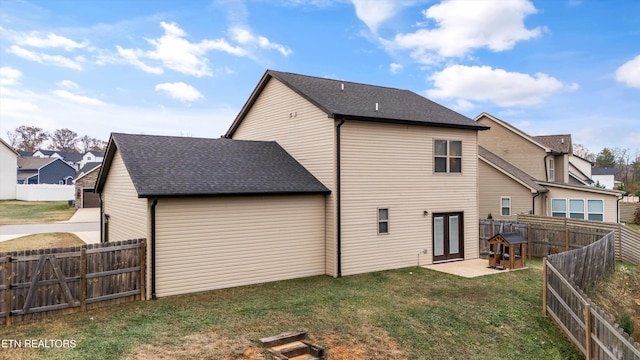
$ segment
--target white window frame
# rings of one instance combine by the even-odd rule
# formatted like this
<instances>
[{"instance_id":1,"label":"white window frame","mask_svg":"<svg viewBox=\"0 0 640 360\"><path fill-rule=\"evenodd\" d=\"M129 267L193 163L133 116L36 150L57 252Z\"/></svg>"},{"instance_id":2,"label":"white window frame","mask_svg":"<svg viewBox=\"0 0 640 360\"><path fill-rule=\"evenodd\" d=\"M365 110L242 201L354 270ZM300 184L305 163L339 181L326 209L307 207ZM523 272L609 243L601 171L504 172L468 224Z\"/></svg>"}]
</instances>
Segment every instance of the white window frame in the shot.
<instances>
[{"instance_id":1,"label":"white window frame","mask_svg":"<svg viewBox=\"0 0 640 360\"><path fill-rule=\"evenodd\" d=\"M585 199L573 198L569 198L568 201L567 213L567 217L573 219L577 219L584 220L586 214L585 210L585 206L586 204ZM580 212L573 212L571 208L571 201L575 202L579 201L582 202L582 211ZM581 214L582 216L578 218L572 216L572 214Z\"/></svg>"},{"instance_id":2,"label":"white window frame","mask_svg":"<svg viewBox=\"0 0 640 360\"><path fill-rule=\"evenodd\" d=\"M389 221L390 215L389 217L390 212L388 207L380 207L378 208L377 209L377 231L378 235L385 235L389 234ZM381 219L381 211L384 211L382 210L386 211L386 219ZM382 224L386 224L386 230L387 231L381 232L381 226Z\"/></svg>"},{"instance_id":3,"label":"white window frame","mask_svg":"<svg viewBox=\"0 0 640 360\"><path fill-rule=\"evenodd\" d=\"M604 200L600 199L587 199L586 206L586 219L591 220L590 215L599 215L603 218L600 220L592 220L595 221L604 221ZM589 202L600 202L602 205L602 212L591 212L589 208Z\"/></svg>"},{"instance_id":4,"label":"white window frame","mask_svg":"<svg viewBox=\"0 0 640 360\"><path fill-rule=\"evenodd\" d=\"M551 182L555 181L555 162L553 158L551 158L549 159L548 172L548 181L552 181Z\"/></svg>"},{"instance_id":5,"label":"white window frame","mask_svg":"<svg viewBox=\"0 0 640 360\"><path fill-rule=\"evenodd\" d=\"M565 198L552 198L551 201L551 213L552 217L561 217L566 218L568 213L567 210L567 199ZM562 213L565 215L561 216L554 215L554 213L560 213L560 212L554 211L553 204L554 204L554 200L557 201L563 201L564 203L564 210Z\"/></svg>"},{"instance_id":6,"label":"white window frame","mask_svg":"<svg viewBox=\"0 0 640 360\"><path fill-rule=\"evenodd\" d=\"M511 201L511 197L504 196L500 198L500 212L501 216L511 216L512 212L511 211L511 205L512 205ZM508 200L508 206L506 207L503 206L503 200ZM506 214L504 213L504 209L506 208L508 213Z\"/></svg>"},{"instance_id":7,"label":"white window frame","mask_svg":"<svg viewBox=\"0 0 640 360\"><path fill-rule=\"evenodd\" d=\"M439 139L434 139L433 144L433 173L450 173L457 174L462 173L463 145L461 140ZM446 142L446 154L436 154L436 142L441 141ZM446 162L445 171L436 171L436 158L444 158ZM451 142L456 142L460 143L460 155L451 155ZM460 163L460 170L452 172L451 169L451 161L454 159L459 159Z\"/></svg>"}]
</instances>

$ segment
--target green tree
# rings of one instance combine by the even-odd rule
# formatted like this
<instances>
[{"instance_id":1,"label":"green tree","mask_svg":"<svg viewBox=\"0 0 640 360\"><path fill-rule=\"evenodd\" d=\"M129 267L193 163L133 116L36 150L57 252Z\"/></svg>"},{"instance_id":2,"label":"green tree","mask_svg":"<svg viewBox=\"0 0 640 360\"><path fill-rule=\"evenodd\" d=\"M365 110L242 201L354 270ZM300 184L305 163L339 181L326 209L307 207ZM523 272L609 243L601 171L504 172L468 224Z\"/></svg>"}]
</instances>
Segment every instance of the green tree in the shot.
<instances>
[{"instance_id":1,"label":"green tree","mask_svg":"<svg viewBox=\"0 0 640 360\"><path fill-rule=\"evenodd\" d=\"M612 151L608 148L604 148L603 150L599 152L596 158L596 166L599 167L615 167L616 161L615 157Z\"/></svg>"}]
</instances>

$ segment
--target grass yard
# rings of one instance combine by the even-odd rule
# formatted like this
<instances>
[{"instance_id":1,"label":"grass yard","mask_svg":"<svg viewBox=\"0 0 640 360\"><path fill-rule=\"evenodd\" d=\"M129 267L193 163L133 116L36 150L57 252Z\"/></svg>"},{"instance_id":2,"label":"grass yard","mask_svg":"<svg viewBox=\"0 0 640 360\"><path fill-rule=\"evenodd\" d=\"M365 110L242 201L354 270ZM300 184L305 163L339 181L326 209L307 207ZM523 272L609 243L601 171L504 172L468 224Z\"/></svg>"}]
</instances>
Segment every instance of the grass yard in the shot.
<instances>
[{"instance_id":1,"label":"grass yard","mask_svg":"<svg viewBox=\"0 0 640 360\"><path fill-rule=\"evenodd\" d=\"M67 202L31 202L23 201L8 200L4 201L0 201L0 224L18 224L41 223L69 220L76 210L75 207L70 207Z\"/></svg>"},{"instance_id":2,"label":"grass yard","mask_svg":"<svg viewBox=\"0 0 640 360\"><path fill-rule=\"evenodd\" d=\"M640 232L640 226L639 224L635 224L627 223L626 225L635 230L639 232Z\"/></svg>"},{"instance_id":3,"label":"grass yard","mask_svg":"<svg viewBox=\"0 0 640 360\"><path fill-rule=\"evenodd\" d=\"M25 236L5 241L0 242L0 253L5 252L23 250L28 250L48 248L70 247L81 246L86 243L74 234L70 233L44 233L42 234L37 234Z\"/></svg>"},{"instance_id":4,"label":"grass yard","mask_svg":"<svg viewBox=\"0 0 640 360\"><path fill-rule=\"evenodd\" d=\"M163 298L156 301L132 302L74 314L25 323L16 323L7 328L0 325L0 339L47 339L74 340L77 346L71 349L0 349L0 358L85 359L265 359L257 339L287 331L307 330L312 341L328 348L328 359L582 359L580 355L552 322L541 317L541 262L531 260L529 269L469 279L458 277L421 268L404 269L349 276L338 279L323 276Z\"/></svg>"}]
</instances>

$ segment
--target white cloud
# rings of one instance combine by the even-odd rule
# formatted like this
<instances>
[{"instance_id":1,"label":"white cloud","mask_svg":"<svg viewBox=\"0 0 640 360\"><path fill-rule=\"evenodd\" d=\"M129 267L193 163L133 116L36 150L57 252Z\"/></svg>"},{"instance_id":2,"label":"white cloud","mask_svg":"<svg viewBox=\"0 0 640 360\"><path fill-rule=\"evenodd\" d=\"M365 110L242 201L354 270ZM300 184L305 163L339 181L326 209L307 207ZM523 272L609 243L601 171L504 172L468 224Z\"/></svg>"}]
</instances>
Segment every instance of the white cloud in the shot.
<instances>
[{"instance_id":1,"label":"white cloud","mask_svg":"<svg viewBox=\"0 0 640 360\"><path fill-rule=\"evenodd\" d=\"M640 88L640 54L633 59L627 62L621 66L616 70L616 81L621 82L630 87L636 88Z\"/></svg>"},{"instance_id":2,"label":"white cloud","mask_svg":"<svg viewBox=\"0 0 640 360\"><path fill-rule=\"evenodd\" d=\"M60 98L68 100L79 104L90 105L105 105L105 103L98 99L93 98L85 96L74 94L66 90L55 90L51 92Z\"/></svg>"},{"instance_id":3,"label":"white cloud","mask_svg":"<svg viewBox=\"0 0 640 360\"><path fill-rule=\"evenodd\" d=\"M179 82L175 83L164 83L156 85L155 88L156 91L163 91L173 98L179 100L183 102L191 102L199 100L203 98L203 96L198 90L191 86L183 82Z\"/></svg>"},{"instance_id":4,"label":"white cloud","mask_svg":"<svg viewBox=\"0 0 640 360\"><path fill-rule=\"evenodd\" d=\"M25 46L40 48L62 48L69 51L86 47L89 43L85 41L80 43L65 37L50 33L43 37L39 32L32 32L29 34L21 34L16 36L16 43Z\"/></svg>"},{"instance_id":5,"label":"white cloud","mask_svg":"<svg viewBox=\"0 0 640 360\"><path fill-rule=\"evenodd\" d=\"M263 36L257 36L253 34L250 30L245 27L240 27L236 26L229 29L232 38L237 42L242 45L249 45L256 46L263 49L271 50L275 50L279 52L286 57L292 53L291 49L290 49L283 45L276 43L272 42L267 38Z\"/></svg>"},{"instance_id":6,"label":"white cloud","mask_svg":"<svg viewBox=\"0 0 640 360\"><path fill-rule=\"evenodd\" d=\"M139 59L140 56L144 56L144 52L140 50L126 49L119 46L116 46L118 52L126 62L146 72L154 74L161 74L165 72L162 68L150 66L146 64Z\"/></svg>"},{"instance_id":7,"label":"white cloud","mask_svg":"<svg viewBox=\"0 0 640 360\"><path fill-rule=\"evenodd\" d=\"M640 132L636 131L634 132L632 131L626 136L625 141L629 142L630 144L634 144L640 146Z\"/></svg>"},{"instance_id":8,"label":"white cloud","mask_svg":"<svg viewBox=\"0 0 640 360\"><path fill-rule=\"evenodd\" d=\"M428 97L439 98L464 99L478 102L489 101L504 107L520 105L524 106L538 104L547 96L564 89L571 90L578 85L565 86L558 80L544 73L537 73L533 76L523 73L511 72L501 69L494 69L488 66L474 66L454 65L448 67L441 71L433 74L429 79L433 81L435 87L427 92Z\"/></svg>"},{"instance_id":9,"label":"white cloud","mask_svg":"<svg viewBox=\"0 0 640 360\"><path fill-rule=\"evenodd\" d=\"M43 64L69 68L77 70L82 70L82 67L80 63L69 58L58 55L52 55L41 53L34 52L21 47L16 45L13 45L6 51L24 59L37 62Z\"/></svg>"},{"instance_id":10,"label":"white cloud","mask_svg":"<svg viewBox=\"0 0 640 360\"><path fill-rule=\"evenodd\" d=\"M401 9L409 5L412 1L386 0L351 0L355 8L357 17L367 25L371 32L376 33L379 26L384 22L392 17Z\"/></svg>"},{"instance_id":11,"label":"white cloud","mask_svg":"<svg viewBox=\"0 0 640 360\"><path fill-rule=\"evenodd\" d=\"M77 89L80 87L76 83L70 80L63 80L59 82L56 85L63 88L73 89Z\"/></svg>"},{"instance_id":12,"label":"white cloud","mask_svg":"<svg viewBox=\"0 0 640 360\"><path fill-rule=\"evenodd\" d=\"M391 73L396 74L402 70L403 69L403 65L395 63L391 63L389 66L390 70Z\"/></svg>"},{"instance_id":13,"label":"white cloud","mask_svg":"<svg viewBox=\"0 0 640 360\"><path fill-rule=\"evenodd\" d=\"M475 1L456 1L446 0L423 11L428 24L435 24L427 28L420 29L413 33L399 34L392 40L381 39L382 43L390 49L403 49L410 50L413 58L425 64L431 64L443 57L461 57L476 49L485 47L493 51L503 51L513 48L517 42L534 38L542 34L542 28L527 29L524 24L525 17L538 12L529 0Z\"/></svg>"},{"instance_id":14,"label":"white cloud","mask_svg":"<svg viewBox=\"0 0 640 360\"><path fill-rule=\"evenodd\" d=\"M7 66L3 66L5 67L0 67L0 85L5 86L19 84L19 78L22 77L22 73L18 70L14 68Z\"/></svg>"},{"instance_id":15,"label":"white cloud","mask_svg":"<svg viewBox=\"0 0 640 360\"><path fill-rule=\"evenodd\" d=\"M454 105L455 110L463 112L463 111L467 111L471 110L475 108L474 104L464 99L458 99L456 102L455 107Z\"/></svg>"}]
</instances>

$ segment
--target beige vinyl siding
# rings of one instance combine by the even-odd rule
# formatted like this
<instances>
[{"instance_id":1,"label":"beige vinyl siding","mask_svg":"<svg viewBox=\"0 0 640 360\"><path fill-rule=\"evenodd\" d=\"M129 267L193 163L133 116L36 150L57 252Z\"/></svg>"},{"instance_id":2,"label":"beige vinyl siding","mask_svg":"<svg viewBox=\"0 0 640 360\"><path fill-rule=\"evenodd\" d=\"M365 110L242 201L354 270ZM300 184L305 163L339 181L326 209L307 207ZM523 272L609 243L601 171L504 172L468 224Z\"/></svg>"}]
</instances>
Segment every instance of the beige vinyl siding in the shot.
<instances>
[{"instance_id":1,"label":"beige vinyl siding","mask_svg":"<svg viewBox=\"0 0 640 360\"><path fill-rule=\"evenodd\" d=\"M290 195L288 196L188 198L180 199L159 199L156 211L156 291L158 296L165 296L324 274L325 270L324 257L324 201L323 195Z\"/></svg>"},{"instance_id":2,"label":"beige vinyl siding","mask_svg":"<svg viewBox=\"0 0 640 360\"><path fill-rule=\"evenodd\" d=\"M336 215L335 170L336 166L335 149L335 121L314 105L276 79L272 78L265 87L233 135L233 139L275 141L279 144L328 188L333 192L326 199L326 273L333 276L337 275L336 260Z\"/></svg>"},{"instance_id":3,"label":"beige vinyl siding","mask_svg":"<svg viewBox=\"0 0 640 360\"><path fill-rule=\"evenodd\" d=\"M617 222L617 196L608 195L577 190L550 186L545 185L549 190L546 196L546 201L547 211L546 216L551 216L552 211L551 202L552 199L584 199L586 205L588 199L604 200L604 222ZM585 217L588 211L585 208ZM568 203L567 208L568 210Z\"/></svg>"},{"instance_id":4,"label":"beige vinyl siding","mask_svg":"<svg viewBox=\"0 0 640 360\"><path fill-rule=\"evenodd\" d=\"M496 169L482 160L479 160L479 214L481 218L486 218L490 212L494 219L517 219L517 214L524 213L529 213L532 209L532 201L534 194L532 194L530 189ZM511 201L511 216L501 216L501 205L500 201L502 197L510 197ZM537 202L535 211L539 214L541 209L539 204L540 200L536 198Z\"/></svg>"},{"instance_id":5,"label":"beige vinyl siding","mask_svg":"<svg viewBox=\"0 0 640 360\"><path fill-rule=\"evenodd\" d=\"M116 151L109 171L107 180L104 186L102 197L104 206L104 213L110 215L109 226L109 241L115 241L139 238L148 238L148 203L147 199L138 198L136 190L123 161L120 152Z\"/></svg>"},{"instance_id":6,"label":"beige vinyl siding","mask_svg":"<svg viewBox=\"0 0 640 360\"><path fill-rule=\"evenodd\" d=\"M486 131L480 131L478 137L478 144L537 179L546 180L544 159L546 154L545 150L507 128L485 116L477 120L484 125L490 126L490 129Z\"/></svg>"},{"instance_id":7,"label":"beige vinyl siding","mask_svg":"<svg viewBox=\"0 0 640 360\"><path fill-rule=\"evenodd\" d=\"M368 122L348 121L342 127L341 141L342 227L342 273L345 275L417 265L419 253L426 248L427 255L420 254L420 265L431 263L433 254L432 237L432 213L437 212L464 212L464 247L465 259L478 258L477 167L477 140L475 131ZM446 174L433 172L433 139L462 140L462 173ZM377 234L377 208L389 208L389 234ZM429 212L428 216L423 215L425 210Z\"/></svg>"},{"instance_id":8,"label":"beige vinyl siding","mask_svg":"<svg viewBox=\"0 0 640 360\"><path fill-rule=\"evenodd\" d=\"M17 179L17 154L2 142L0 145L0 168L0 200L11 200L16 199Z\"/></svg>"}]
</instances>

